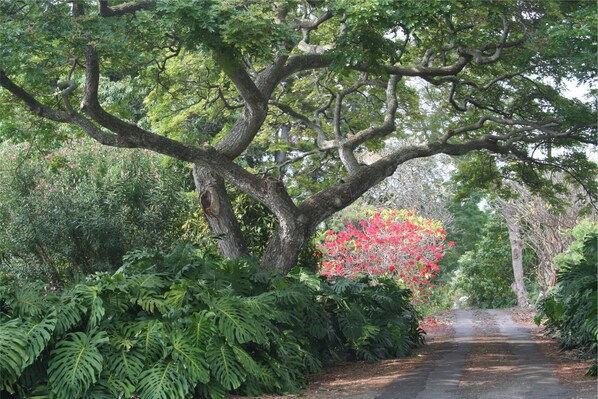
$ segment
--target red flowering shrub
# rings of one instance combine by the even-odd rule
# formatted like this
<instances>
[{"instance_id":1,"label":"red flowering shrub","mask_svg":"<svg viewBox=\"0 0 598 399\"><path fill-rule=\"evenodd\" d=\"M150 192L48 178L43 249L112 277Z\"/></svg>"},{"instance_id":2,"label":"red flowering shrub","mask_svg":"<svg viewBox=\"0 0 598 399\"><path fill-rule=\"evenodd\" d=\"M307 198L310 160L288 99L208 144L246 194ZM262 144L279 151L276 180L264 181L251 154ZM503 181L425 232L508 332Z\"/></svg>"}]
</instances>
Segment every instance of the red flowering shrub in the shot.
<instances>
[{"instance_id":1,"label":"red flowering shrub","mask_svg":"<svg viewBox=\"0 0 598 399\"><path fill-rule=\"evenodd\" d=\"M339 233L332 230L326 232L324 244L320 246L324 253L323 260L320 267L320 273L328 277L339 276L351 277L361 275L367 275L374 277L383 275L396 279L400 285L413 291L415 299L425 302L425 298L434 287L431 283L440 269L438 262L444 255L446 247L455 244L451 242L445 245L446 232L442 228L439 222L416 215L413 211L399 210L386 210L377 212L368 212L365 218L354 224L347 224Z\"/></svg>"}]
</instances>

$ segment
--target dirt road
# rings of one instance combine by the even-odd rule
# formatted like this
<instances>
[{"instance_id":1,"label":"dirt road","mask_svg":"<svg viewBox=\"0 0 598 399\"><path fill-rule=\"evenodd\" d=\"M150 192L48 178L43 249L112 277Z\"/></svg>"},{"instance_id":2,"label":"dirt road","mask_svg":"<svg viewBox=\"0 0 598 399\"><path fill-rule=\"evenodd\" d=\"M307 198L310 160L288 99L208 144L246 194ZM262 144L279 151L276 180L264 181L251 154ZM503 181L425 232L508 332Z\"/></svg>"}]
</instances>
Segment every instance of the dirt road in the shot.
<instances>
[{"instance_id":1,"label":"dirt road","mask_svg":"<svg viewBox=\"0 0 598 399\"><path fill-rule=\"evenodd\" d=\"M550 363L540 352L527 328L516 323L507 312L499 310L484 312L478 311L477 319L474 312L469 310L456 310L455 334L453 346L441 358L431 362L425 362L419 367L398 379L380 395L376 399L425 399L448 398L524 399L577 398L577 393L560 383L554 374Z\"/></svg>"},{"instance_id":2,"label":"dirt road","mask_svg":"<svg viewBox=\"0 0 598 399\"><path fill-rule=\"evenodd\" d=\"M349 364L346 369L341 368L314 385L305 393L305 398L384 399L536 399L597 399L595 380L582 380L582 386L569 383L565 384L558 378L553 353L551 359L546 358L534 337L539 329L528 323L515 321L508 310L457 310L451 315L454 332L433 343L414 359L371 365L371 369L353 370Z\"/></svg>"}]
</instances>

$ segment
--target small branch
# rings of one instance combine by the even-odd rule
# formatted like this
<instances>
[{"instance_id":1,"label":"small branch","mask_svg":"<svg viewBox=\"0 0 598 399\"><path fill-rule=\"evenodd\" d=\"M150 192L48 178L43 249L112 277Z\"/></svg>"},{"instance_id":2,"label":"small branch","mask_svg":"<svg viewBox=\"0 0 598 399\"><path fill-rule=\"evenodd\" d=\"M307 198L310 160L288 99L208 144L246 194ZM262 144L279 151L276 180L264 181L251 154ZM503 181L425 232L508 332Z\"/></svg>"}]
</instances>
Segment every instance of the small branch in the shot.
<instances>
[{"instance_id":1,"label":"small branch","mask_svg":"<svg viewBox=\"0 0 598 399\"><path fill-rule=\"evenodd\" d=\"M329 151L327 150L318 149L316 150L308 151L294 158L267 168L257 173L266 177L270 171L277 169L284 168L284 167L302 160L312 155L319 154Z\"/></svg>"},{"instance_id":2,"label":"small branch","mask_svg":"<svg viewBox=\"0 0 598 399\"><path fill-rule=\"evenodd\" d=\"M316 30L320 25L333 17L332 11L328 10L323 14L315 21L310 20L306 19L296 20L291 24L291 27L309 31Z\"/></svg>"},{"instance_id":3,"label":"small branch","mask_svg":"<svg viewBox=\"0 0 598 399\"><path fill-rule=\"evenodd\" d=\"M496 62L500 57L502 53L503 48L505 48L510 30L510 28L508 20L504 14L501 14L500 16L503 23L503 30L500 42L495 45L489 45L482 49L470 49L466 50L470 55L474 57L475 61L479 64L487 64ZM492 56L484 56L483 51L494 48L496 50Z\"/></svg>"},{"instance_id":4,"label":"small branch","mask_svg":"<svg viewBox=\"0 0 598 399\"><path fill-rule=\"evenodd\" d=\"M144 1L142 0L129 2L114 6L108 6L108 0L98 0L98 12L100 16L104 17L123 16L121 15L131 14L136 12L142 10L150 9L153 5L155 1Z\"/></svg>"},{"instance_id":5,"label":"small branch","mask_svg":"<svg viewBox=\"0 0 598 399\"><path fill-rule=\"evenodd\" d=\"M325 134L321 127L318 123L311 120L306 116L296 111L286 104L276 101L270 101L270 104L275 106L288 115L298 120L310 129L317 133L317 144L321 151L325 151L337 147L333 140L326 140Z\"/></svg>"},{"instance_id":6,"label":"small branch","mask_svg":"<svg viewBox=\"0 0 598 399\"><path fill-rule=\"evenodd\" d=\"M388 79L386 90L386 110L383 123L380 126L368 128L356 133L353 137L349 139L345 142L345 146L350 149L353 150L367 141L372 139L382 137L394 131L395 127L395 117L398 107L398 101L396 93L398 83L402 77L394 75Z\"/></svg>"}]
</instances>

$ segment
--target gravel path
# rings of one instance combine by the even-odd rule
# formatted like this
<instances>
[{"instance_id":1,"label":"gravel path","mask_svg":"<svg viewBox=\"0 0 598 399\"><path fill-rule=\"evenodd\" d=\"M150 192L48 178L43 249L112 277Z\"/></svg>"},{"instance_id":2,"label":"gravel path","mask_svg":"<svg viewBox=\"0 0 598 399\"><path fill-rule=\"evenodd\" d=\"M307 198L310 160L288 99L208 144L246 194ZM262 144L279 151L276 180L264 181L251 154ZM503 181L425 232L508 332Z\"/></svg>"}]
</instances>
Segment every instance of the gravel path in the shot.
<instances>
[{"instance_id":1,"label":"gravel path","mask_svg":"<svg viewBox=\"0 0 598 399\"><path fill-rule=\"evenodd\" d=\"M555 375L550 362L540 353L528 327L515 323L507 311L499 310L484 311L456 310L455 338L443 356L424 363L400 377L375 398L380 399L506 399L590 399L596 396L580 396L559 382Z\"/></svg>"}]
</instances>

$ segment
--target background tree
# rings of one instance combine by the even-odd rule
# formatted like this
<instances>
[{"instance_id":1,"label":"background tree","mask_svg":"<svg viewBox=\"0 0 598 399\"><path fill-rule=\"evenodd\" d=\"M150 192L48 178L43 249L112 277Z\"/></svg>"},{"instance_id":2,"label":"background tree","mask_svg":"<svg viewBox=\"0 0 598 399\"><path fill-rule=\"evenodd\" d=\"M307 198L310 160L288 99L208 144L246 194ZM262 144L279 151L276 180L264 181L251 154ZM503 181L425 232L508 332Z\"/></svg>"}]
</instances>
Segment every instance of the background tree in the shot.
<instances>
[{"instance_id":1,"label":"background tree","mask_svg":"<svg viewBox=\"0 0 598 399\"><path fill-rule=\"evenodd\" d=\"M483 227L480 235L473 249L464 253L459 259L459 267L456 271L453 286L459 294L468 296L468 303L473 306L484 308L492 308L513 306L518 303L516 291L512 289L514 282L514 275L512 267L512 256L508 230L503 216L492 211L488 216L488 221ZM535 265L531 250L523 253L522 264L526 276L530 275Z\"/></svg>"},{"instance_id":2,"label":"background tree","mask_svg":"<svg viewBox=\"0 0 598 399\"><path fill-rule=\"evenodd\" d=\"M517 298L517 305L520 307L527 307L529 303L528 293L524 281L523 261L524 251L524 243L522 235L521 221L516 208L512 202L506 201L499 198L497 200L498 208L504 219L508 231L509 241L511 249L511 260L513 275L513 283L511 287Z\"/></svg>"},{"instance_id":3,"label":"background tree","mask_svg":"<svg viewBox=\"0 0 598 399\"><path fill-rule=\"evenodd\" d=\"M454 217L449 208L449 204L451 200L451 194L448 189L447 182L453 160L447 156L438 156L427 158L415 159L398 167L394 174L372 189L364 195L364 200L368 203L382 208L415 210L420 215L440 222L444 228L449 228L452 224Z\"/></svg>"},{"instance_id":4,"label":"background tree","mask_svg":"<svg viewBox=\"0 0 598 399\"><path fill-rule=\"evenodd\" d=\"M555 186L561 187L561 192L551 201L532 194L524 185L513 183L509 186L514 195L507 201L501 199L498 203L500 210L509 213L510 217L506 219L507 223L518 224L522 242L534 251L538 262L536 271L538 286L545 295L555 286L557 270L554 265L554 257L564 252L573 239L570 232L581 220L587 217L596 220L596 210L591 203L592 199L584 190L571 184L562 173L552 175L551 179Z\"/></svg>"},{"instance_id":5,"label":"background tree","mask_svg":"<svg viewBox=\"0 0 598 399\"><path fill-rule=\"evenodd\" d=\"M10 112L19 115L24 106L46 120L75 126L105 146L145 148L194 164L195 182L206 217L214 233L221 236L220 251L232 258L248 253L227 193L226 183L238 188L272 211L278 224L264 253L261 264L285 273L294 265L301 248L322 221L362 196L366 191L394 173L398 166L411 160L440 154L461 155L479 150L481 165L489 165L498 177L506 173L533 185L537 170L555 167L577 169L580 181L592 173L580 145L596 142L596 116L594 107L560 96L562 79L575 78L581 82L593 82L596 14L594 2L528 1L404 1L369 0L358 2L341 0L252 2L241 0L217 1L134 1L130 2L25 0L17 2L1 1L0 8L0 85L12 95ZM135 84L135 104L144 104L141 116L131 112L131 104L106 102L108 82L127 80ZM368 164L361 161L360 153L381 150L388 138L410 138L409 143ZM421 120L432 114L421 100L423 92L433 93L435 113L447 121L432 129L422 129ZM569 149L557 157L545 157L546 150Z\"/></svg>"}]
</instances>

